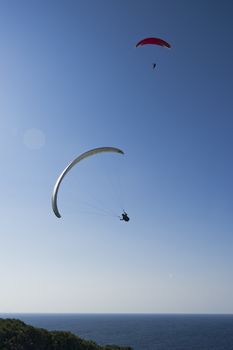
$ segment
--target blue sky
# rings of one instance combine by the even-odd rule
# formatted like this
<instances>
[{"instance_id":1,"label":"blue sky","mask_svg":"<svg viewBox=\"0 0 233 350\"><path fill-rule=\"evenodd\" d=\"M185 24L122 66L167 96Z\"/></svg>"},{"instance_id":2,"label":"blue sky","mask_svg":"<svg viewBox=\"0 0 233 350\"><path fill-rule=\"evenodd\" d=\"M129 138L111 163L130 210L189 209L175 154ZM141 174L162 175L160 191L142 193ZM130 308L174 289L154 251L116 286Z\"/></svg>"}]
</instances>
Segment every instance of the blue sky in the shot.
<instances>
[{"instance_id":1,"label":"blue sky","mask_svg":"<svg viewBox=\"0 0 233 350\"><path fill-rule=\"evenodd\" d=\"M232 96L233 80L232 17L233 5L231 1L129 1L86 0L80 1L5 1L0 3L0 108L1 122L0 151L2 163L0 188L1 192L0 268L1 286L0 312L194 312L233 313L232 242L233 176L232 153L233 145ZM59 195L59 208L63 217L59 221L51 210L51 193L57 177L69 161L84 151L101 146L115 146L125 150L125 156L104 155L87 160L69 174L62 185ZM172 44L172 50L157 47L134 48L137 41L148 36L160 37ZM118 215L124 206L131 218L128 224L86 206L86 201L93 206L103 206ZM156 70L152 70L152 62L157 62Z\"/></svg>"}]
</instances>

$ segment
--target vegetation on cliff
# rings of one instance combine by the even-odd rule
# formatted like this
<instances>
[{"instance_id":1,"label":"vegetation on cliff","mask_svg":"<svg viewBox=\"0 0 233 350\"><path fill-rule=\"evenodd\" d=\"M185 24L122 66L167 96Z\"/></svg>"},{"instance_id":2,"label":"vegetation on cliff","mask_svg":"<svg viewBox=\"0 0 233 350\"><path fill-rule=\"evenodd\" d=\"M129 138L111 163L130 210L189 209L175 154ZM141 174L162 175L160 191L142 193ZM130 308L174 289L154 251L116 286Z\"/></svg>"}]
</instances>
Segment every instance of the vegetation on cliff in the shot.
<instances>
[{"instance_id":1,"label":"vegetation on cliff","mask_svg":"<svg viewBox=\"0 0 233 350\"><path fill-rule=\"evenodd\" d=\"M15 319L0 319L0 350L133 350L129 347L122 347L111 345L104 346L100 346L94 342L81 339L81 338L69 332L57 331L48 331L44 329L32 327L19 320Z\"/></svg>"}]
</instances>

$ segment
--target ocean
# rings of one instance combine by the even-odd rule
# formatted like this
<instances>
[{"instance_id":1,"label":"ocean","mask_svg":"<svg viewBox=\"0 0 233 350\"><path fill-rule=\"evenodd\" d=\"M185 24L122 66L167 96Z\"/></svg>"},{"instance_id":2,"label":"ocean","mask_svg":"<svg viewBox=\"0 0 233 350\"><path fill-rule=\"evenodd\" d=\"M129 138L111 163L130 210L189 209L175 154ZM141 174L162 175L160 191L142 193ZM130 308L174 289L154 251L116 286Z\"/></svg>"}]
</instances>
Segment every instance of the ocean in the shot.
<instances>
[{"instance_id":1,"label":"ocean","mask_svg":"<svg viewBox=\"0 0 233 350\"><path fill-rule=\"evenodd\" d=\"M83 338L93 340L101 345L112 344L124 346L130 346L135 350L233 350L233 315L209 315L165 314L0 314L1 318L16 318L21 320L28 324L50 330L64 330L69 331Z\"/></svg>"}]
</instances>

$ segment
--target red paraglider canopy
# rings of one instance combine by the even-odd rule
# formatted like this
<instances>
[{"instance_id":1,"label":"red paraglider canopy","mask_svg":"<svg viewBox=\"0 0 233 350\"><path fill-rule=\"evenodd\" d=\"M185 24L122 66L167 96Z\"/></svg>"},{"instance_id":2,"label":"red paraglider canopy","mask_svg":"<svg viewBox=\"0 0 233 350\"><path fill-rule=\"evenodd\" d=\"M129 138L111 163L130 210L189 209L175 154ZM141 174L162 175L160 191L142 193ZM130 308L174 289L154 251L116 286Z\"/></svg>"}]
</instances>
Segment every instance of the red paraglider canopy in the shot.
<instances>
[{"instance_id":1,"label":"red paraglider canopy","mask_svg":"<svg viewBox=\"0 0 233 350\"><path fill-rule=\"evenodd\" d=\"M151 38L147 38L143 39L136 44L136 47L146 45L148 44L157 45L164 47L171 48L171 45L167 42L162 39L153 37L149 37Z\"/></svg>"}]
</instances>

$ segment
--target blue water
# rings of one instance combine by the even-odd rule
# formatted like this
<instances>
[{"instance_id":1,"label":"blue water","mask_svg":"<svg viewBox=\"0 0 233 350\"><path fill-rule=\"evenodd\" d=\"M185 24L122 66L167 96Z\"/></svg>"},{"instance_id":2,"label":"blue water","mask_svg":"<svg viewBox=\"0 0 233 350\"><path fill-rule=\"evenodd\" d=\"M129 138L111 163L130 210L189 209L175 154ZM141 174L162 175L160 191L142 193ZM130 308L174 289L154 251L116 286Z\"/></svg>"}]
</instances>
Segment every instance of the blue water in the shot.
<instances>
[{"instance_id":1,"label":"blue water","mask_svg":"<svg viewBox=\"0 0 233 350\"><path fill-rule=\"evenodd\" d=\"M0 317L18 318L25 322L34 326L45 328L49 330L67 330L83 338L93 340L102 345L111 344L130 346L135 350L233 350L233 315L171 315L149 314L17 314L1 315L0 313Z\"/></svg>"}]
</instances>

